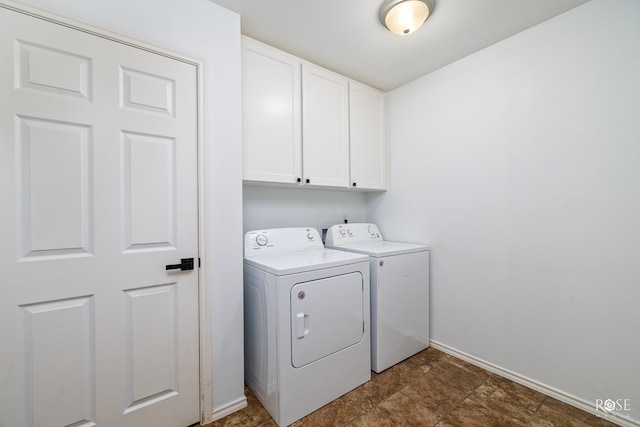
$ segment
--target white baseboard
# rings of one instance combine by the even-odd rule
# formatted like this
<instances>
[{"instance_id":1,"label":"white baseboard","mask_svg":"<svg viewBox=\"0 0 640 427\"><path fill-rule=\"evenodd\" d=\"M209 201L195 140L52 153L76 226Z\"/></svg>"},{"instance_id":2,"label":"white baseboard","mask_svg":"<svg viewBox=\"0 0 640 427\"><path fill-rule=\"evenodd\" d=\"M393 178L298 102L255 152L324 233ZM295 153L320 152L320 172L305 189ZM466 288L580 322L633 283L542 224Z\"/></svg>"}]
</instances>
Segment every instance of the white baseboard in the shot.
<instances>
[{"instance_id":1,"label":"white baseboard","mask_svg":"<svg viewBox=\"0 0 640 427\"><path fill-rule=\"evenodd\" d=\"M212 413L210 418L211 422L215 421L233 413L247 407L247 400L245 396L241 397L243 398L238 399L218 408L215 408Z\"/></svg>"},{"instance_id":2,"label":"white baseboard","mask_svg":"<svg viewBox=\"0 0 640 427\"><path fill-rule=\"evenodd\" d=\"M430 341L430 345L434 348L455 357L463 360L491 372L532 389L589 413L621 426L626 427L640 427L640 421L634 420L630 418L626 418L616 413L607 413L596 410L594 403L571 395L567 393L498 366L463 352L436 341Z\"/></svg>"}]
</instances>

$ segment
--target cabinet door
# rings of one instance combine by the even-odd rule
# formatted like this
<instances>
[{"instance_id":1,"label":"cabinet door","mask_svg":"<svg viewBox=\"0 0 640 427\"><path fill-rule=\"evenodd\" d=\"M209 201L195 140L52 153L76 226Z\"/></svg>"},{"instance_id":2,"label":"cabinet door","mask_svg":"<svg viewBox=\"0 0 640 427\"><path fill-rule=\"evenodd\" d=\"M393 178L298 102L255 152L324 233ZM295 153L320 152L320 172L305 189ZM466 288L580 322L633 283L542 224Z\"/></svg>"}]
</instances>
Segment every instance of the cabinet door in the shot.
<instances>
[{"instance_id":1,"label":"cabinet door","mask_svg":"<svg viewBox=\"0 0 640 427\"><path fill-rule=\"evenodd\" d=\"M350 82L349 88L350 132L351 186L357 188L385 190L386 184L386 106L384 93L358 83Z\"/></svg>"},{"instance_id":2,"label":"cabinet door","mask_svg":"<svg viewBox=\"0 0 640 427\"><path fill-rule=\"evenodd\" d=\"M301 103L300 62L297 58L248 38L243 38L243 180L285 183L296 183L301 176Z\"/></svg>"},{"instance_id":3,"label":"cabinet door","mask_svg":"<svg viewBox=\"0 0 640 427\"><path fill-rule=\"evenodd\" d=\"M303 99L303 166L304 182L313 185L340 187L349 187L349 128L348 105L348 79L324 69L304 63L302 67Z\"/></svg>"}]
</instances>

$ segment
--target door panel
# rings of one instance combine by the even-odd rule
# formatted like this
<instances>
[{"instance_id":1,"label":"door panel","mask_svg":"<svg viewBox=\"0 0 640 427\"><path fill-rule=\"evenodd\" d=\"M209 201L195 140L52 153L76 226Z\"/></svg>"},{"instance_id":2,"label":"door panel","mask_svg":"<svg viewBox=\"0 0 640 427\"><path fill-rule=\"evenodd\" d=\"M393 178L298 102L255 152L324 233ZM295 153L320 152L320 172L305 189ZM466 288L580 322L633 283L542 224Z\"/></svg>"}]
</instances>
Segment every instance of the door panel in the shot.
<instances>
[{"instance_id":1,"label":"door panel","mask_svg":"<svg viewBox=\"0 0 640 427\"><path fill-rule=\"evenodd\" d=\"M176 204L175 147L175 139L159 136L123 132L123 168L124 214L123 223L125 230L125 250L141 250L155 247L174 248L176 231L174 208Z\"/></svg>"},{"instance_id":2,"label":"door panel","mask_svg":"<svg viewBox=\"0 0 640 427\"><path fill-rule=\"evenodd\" d=\"M19 255L23 257L48 257L65 254L86 255L92 252L92 244L91 189L89 185L89 172L91 168L90 148L92 143L91 128L82 124L68 123L45 119L31 118L16 116L16 134L16 167L19 172L17 197L19 230L21 235L18 240Z\"/></svg>"},{"instance_id":3,"label":"door panel","mask_svg":"<svg viewBox=\"0 0 640 427\"><path fill-rule=\"evenodd\" d=\"M0 266L3 272L0 291L0 426L100 425L107 426L185 426L199 420L198 301L198 271L165 271L165 266L197 255L197 79L195 66L0 7L0 147Z\"/></svg>"},{"instance_id":4,"label":"door panel","mask_svg":"<svg viewBox=\"0 0 640 427\"><path fill-rule=\"evenodd\" d=\"M16 61L17 75L17 89L24 88L67 96L90 99L92 85L91 58L77 55L64 50L30 43L16 39L18 60Z\"/></svg>"},{"instance_id":5,"label":"door panel","mask_svg":"<svg viewBox=\"0 0 640 427\"><path fill-rule=\"evenodd\" d=\"M176 313L177 303L177 283L173 283L166 285L124 291L125 304L126 328L125 361L128 380L125 385L126 414L153 402L172 397L177 393L178 387L177 345L178 339L178 325Z\"/></svg>"},{"instance_id":6,"label":"door panel","mask_svg":"<svg viewBox=\"0 0 640 427\"><path fill-rule=\"evenodd\" d=\"M95 395L94 345L92 333L94 316L94 297L80 297L63 300L31 304L20 307L21 323L23 334L22 358L25 362L23 366L25 380L32 383L32 387L25 388L24 401L25 424L38 426L53 425L65 426L80 422L89 423L95 419L96 408Z\"/></svg>"},{"instance_id":7,"label":"door panel","mask_svg":"<svg viewBox=\"0 0 640 427\"><path fill-rule=\"evenodd\" d=\"M137 70L121 67L121 80L122 84L121 89L122 93L121 98L123 107L173 116L175 109L175 80Z\"/></svg>"},{"instance_id":8,"label":"door panel","mask_svg":"<svg viewBox=\"0 0 640 427\"><path fill-rule=\"evenodd\" d=\"M364 334L363 294L363 277L358 271L346 274L297 284L291 288L290 300L291 304L292 363L294 367L298 368L360 342Z\"/></svg>"}]
</instances>

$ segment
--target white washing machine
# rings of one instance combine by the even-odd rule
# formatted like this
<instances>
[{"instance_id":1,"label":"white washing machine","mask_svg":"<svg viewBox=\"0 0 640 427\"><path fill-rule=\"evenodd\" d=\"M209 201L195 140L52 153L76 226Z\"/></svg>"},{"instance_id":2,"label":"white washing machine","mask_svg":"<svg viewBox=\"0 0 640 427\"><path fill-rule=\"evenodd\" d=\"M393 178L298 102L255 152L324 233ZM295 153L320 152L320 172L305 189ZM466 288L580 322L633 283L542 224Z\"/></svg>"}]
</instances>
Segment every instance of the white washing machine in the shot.
<instances>
[{"instance_id":1,"label":"white washing machine","mask_svg":"<svg viewBox=\"0 0 640 427\"><path fill-rule=\"evenodd\" d=\"M370 310L369 259L365 255L325 249L317 230L313 228L282 228L247 232L245 236L244 282L245 358L245 381L279 426L286 426L316 410L369 380L371 376L370 347Z\"/></svg>"},{"instance_id":2,"label":"white washing machine","mask_svg":"<svg viewBox=\"0 0 640 427\"><path fill-rule=\"evenodd\" d=\"M429 346L429 248L422 245L384 241L376 224L352 223L331 226L327 233L326 240L326 247L368 255L370 259L371 293L371 347L372 369L378 373L415 354Z\"/></svg>"}]
</instances>

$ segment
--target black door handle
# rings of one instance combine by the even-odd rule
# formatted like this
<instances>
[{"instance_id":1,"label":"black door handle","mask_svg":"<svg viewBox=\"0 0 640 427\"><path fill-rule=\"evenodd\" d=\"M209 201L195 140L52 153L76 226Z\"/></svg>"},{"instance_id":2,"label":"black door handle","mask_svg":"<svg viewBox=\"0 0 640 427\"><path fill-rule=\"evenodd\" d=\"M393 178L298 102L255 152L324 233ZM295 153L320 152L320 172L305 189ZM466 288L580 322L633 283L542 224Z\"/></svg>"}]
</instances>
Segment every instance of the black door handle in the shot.
<instances>
[{"instance_id":1,"label":"black door handle","mask_svg":"<svg viewBox=\"0 0 640 427\"><path fill-rule=\"evenodd\" d=\"M180 269L181 271L192 270L194 269L194 258L183 258L182 260L181 258L181 263L179 264L166 265L166 270L171 270Z\"/></svg>"}]
</instances>

